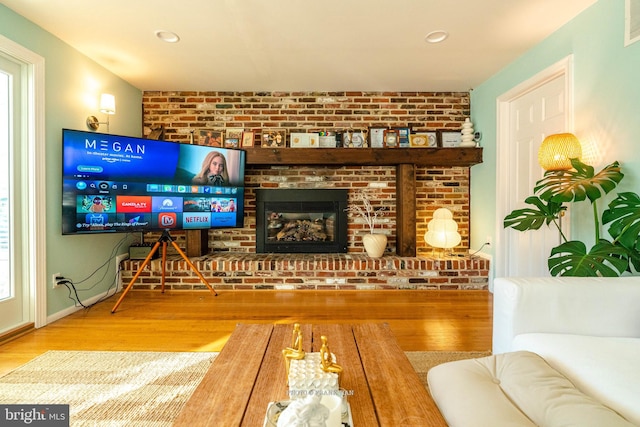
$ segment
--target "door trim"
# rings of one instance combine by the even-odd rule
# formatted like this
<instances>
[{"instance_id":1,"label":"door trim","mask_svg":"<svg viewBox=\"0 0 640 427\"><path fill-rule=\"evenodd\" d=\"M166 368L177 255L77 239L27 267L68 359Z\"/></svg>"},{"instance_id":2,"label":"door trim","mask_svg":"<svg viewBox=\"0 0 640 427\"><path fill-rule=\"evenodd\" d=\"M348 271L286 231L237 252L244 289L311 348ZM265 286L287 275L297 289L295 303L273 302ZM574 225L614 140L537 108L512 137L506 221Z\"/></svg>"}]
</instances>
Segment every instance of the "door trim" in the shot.
<instances>
[{"instance_id":1,"label":"door trim","mask_svg":"<svg viewBox=\"0 0 640 427\"><path fill-rule=\"evenodd\" d=\"M29 316L37 328L47 325L46 234L46 202L44 208L35 208L42 205L41 200L47 200L45 188L45 74L45 62L44 58L9 39L0 34L0 51L24 64L27 70L26 76L27 84L26 103L26 124L25 135L28 156L27 163L30 174L25 174L29 208L27 213L28 257L27 279L29 288L30 302Z\"/></svg>"},{"instance_id":2,"label":"door trim","mask_svg":"<svg viewBox=\"0 0 640 427\"><path fill-rule=\"evenodd\" d=\"M511 146L509 142L510 126L512 119L510 112L510 104L520 97L559 77L563 77L566 94L565 101L566 120L565 127L568 132L573 132L574 126L573 114L574 108L573 79L573 53L511 89L497 98L496 151L496 190L497 194L496 201L496 256L492 264L495 269L495 277L505 277L507 269L508 249L506 245L506 231L503 225L503 219L510 211L511 202L508 197L509 177L509 168L508 161L511 155ZM569 238L569 217L565 215L565 219L562 224L563 233Z\"/></svg>"}]
</instances>

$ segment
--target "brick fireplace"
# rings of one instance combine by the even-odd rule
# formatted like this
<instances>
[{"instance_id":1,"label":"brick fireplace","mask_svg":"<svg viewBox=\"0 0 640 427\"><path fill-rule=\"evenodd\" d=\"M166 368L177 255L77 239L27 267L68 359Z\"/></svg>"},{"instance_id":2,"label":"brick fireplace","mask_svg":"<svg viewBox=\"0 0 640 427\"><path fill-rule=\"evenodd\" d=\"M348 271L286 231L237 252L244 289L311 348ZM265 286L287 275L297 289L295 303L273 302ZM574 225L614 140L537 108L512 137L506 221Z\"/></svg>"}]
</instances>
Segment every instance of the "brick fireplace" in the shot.
<instances>
[{"instance_id":1,"label":"brick fireplace","mask_svg":"<svg viewBox=\"0 0 640 427\"><path fill-rule=\"evenodd\" d=\"M415 176L415 185L410 194L398 193L399 173L405 173L405 169L385 164L362 165L333 163L308 165L280 164L248 164L246 173L245 227L241 229L211 230L205 243L208 254L195 259L195 265L213 285L222 289L487 289L489 263L486 259L466 256L469 241L469 195L470 167L418 165L410 170ZM313 129L353 129L375 127L405 126L415 130L459 129L469 111L468 93L399 92L383 93L347 92L299 93L247 92L144 92L143 103L145 129L164 126L164 139L189 143L194 129L240 127L257 131L270 127L286 128L291 133ZM377 228L389 237L384 258L372 259L364 255L361 240L367 231L365 223L357 218L349 218L347 229L347 254L256 254L256 192L260 189L342 189L347 191L349 204L355 191L369 191L374 206L385 207L386 214ZM422 239L427 222L438 207L447 207L453 212L463 241L450 259L439 259ZM415 214L414 230L415 256L397 256L399 227L406 233L407 224L400 220L405 199L411 201ZM179 259L168 262L167 286L176 289L202 288L200 282ZM153 261L151 268L141 274L137 288L152 288L159 285L159 261ZM141 261L125 262L124 282L131 278ZM186 236L176 233L176 242L182 247L186 246ZM152 243L157 237L151 232L144 240Z\"/></svg>"}]
</instances>

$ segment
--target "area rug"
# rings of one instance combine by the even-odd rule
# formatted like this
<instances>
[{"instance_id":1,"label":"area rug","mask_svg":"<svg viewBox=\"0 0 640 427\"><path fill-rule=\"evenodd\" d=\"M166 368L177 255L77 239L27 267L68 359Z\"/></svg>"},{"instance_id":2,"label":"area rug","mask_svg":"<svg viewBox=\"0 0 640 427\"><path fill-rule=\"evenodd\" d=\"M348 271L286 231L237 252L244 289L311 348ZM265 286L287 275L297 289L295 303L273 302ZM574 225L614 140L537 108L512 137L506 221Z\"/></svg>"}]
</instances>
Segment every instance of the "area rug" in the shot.
<instances>
[{"instance_id":1,"label":"area rug","mask_svg":"<svg viewBox=\"0 0 640 427\"><path fill-rule=\"evenodd\" d=\"M105 427L128 426L167 427L171 425L201 380L218 353L206 352L110 352L88 351L49 351L0 378L0 404L70 404L71 426L88 426ZM485 356L490 353L472 352L406 352L411 364L425 384L428 368L448 361Z\"/></svg>"},{"instance_id":2,"label":"area rug","mask_svg":"<svg viewBox=\"0 0 640 427\"><path fill-rule=\"evenodd\" d=\"M414 369L427 388L427 373L431 367L447 362L466 359L485 357L490 355L491 351L481 352L457 352L437 351L419 352L405 352Z\"/></svg>"},{"instance_id":3,"label":"area rug","mask_svg":"<svg viewBox=\"0 0 640 427\"><path fill-rule=\"evenodd\" d=\"M147 426L151 427L170 426L203 377L218 353L192 352L113 352L82 351L49 351L0 378L0 404L70 404L70 426Z\"/></svg>"}]
</instances>

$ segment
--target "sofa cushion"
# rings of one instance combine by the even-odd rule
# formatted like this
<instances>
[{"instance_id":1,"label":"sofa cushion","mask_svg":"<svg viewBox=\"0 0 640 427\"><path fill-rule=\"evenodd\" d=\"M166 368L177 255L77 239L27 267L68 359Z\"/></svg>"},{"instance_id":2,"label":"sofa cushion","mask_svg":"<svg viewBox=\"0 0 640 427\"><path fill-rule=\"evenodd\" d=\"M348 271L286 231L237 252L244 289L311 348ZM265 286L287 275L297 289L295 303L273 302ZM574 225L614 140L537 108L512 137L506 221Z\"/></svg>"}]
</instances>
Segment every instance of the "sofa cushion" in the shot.
<instances>
[{"instance_id":1,"label":"sofa cushion","mask_svg":"<svg viewBox=\"0 0 640 427\"><path fill-rule=\"evenodd\" d=\"M615 410L634 424L640 425L640 360L640 338L621 338L588 336L565 334L530 333L518 335L514 339L514 349L525 350L537 353L552 367L564 375L583 392Z\"/></svg>"},{"instance_id":2,"label":"sofa cushion","mask_svg":"<svg viewBox=\"0 0 640 427\"><path fill-rule=\"evenodd\" d=\"M450 362L436 366L429 370L427 378L430 392L448 424L452 427L483 426L541 426L545 427L566 426L597 427L607 426L612 427L622 426L629 427L633 425L618 414L575 388L571 382L534 353L522 351L499 354L482 358Z\"/></svg>"}]
</instances>

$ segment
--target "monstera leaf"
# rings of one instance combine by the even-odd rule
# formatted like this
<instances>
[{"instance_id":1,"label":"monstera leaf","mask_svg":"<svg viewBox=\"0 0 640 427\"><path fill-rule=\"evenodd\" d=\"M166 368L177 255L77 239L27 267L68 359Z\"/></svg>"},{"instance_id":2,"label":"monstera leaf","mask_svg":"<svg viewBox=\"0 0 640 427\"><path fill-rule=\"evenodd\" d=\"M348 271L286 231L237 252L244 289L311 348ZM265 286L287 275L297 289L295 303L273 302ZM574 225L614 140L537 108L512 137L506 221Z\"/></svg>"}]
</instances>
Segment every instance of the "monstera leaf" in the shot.
<instances>
[{"instance_id":1,"label":"monstera leaf","mask_svg":"<svg viewBox=\"0 0 640 427\"><path fill-rule=\"evenodd\" d=\"M629 251L629 260L636 271L640 271L640 196L631 192L624 192L618 194L617 198L610 203L607 210L604 211L602 217L603 224L610 224L608 231L612 237Z\"/></svg>"},{"instance_id":2,"label":"monstera leaf","mask_svg":"<svg viewBox=\"0 0 640 427\"><path fill-rule=\"evenodd\" d=\"M601 239L588 253L585 244L579 241L570 241L562 244L552 250L548 263L549 271L552 276L569 276L592 277L600 276L607 277L616 277L623 273L628 267L628 255L627 250L623 247Z\"/></svg>"},{"instance_id":3,"label":"monstera leaf","mask_svg":"<svg viewBox=\"0 0 640 427\"><path fill-rule=\"evenodd\" d=\"M540 194L541 200L547 200L559 203L583 201L588 198L592 203L599 198L613 190L622 179L624 175L621 171L617 161L607 166L595 175L594 168L581 162L577 159L571 159L572 166L576 170L562 171L552 171L545 173L544 178L538 181L533 193Z\"/></svg>"},{"instance_id":4,"label":"monstera leaf","mask_svg":"<svg viewBox=\"0 0 640 427\"><path fill-rule=\"evenodd\" d=\"M608 230L610 235L622 245L628 249L633 250L640 250L640 196L634 193L628 192L618 194L617 198L610 203L607 210L604 211L602 217L603 224L611 223Z\"/></svg>"},{"instance_id":5,"label":"monstera leaf","mask_svg":"<svg viewBox=\"0 0 640 427\"><path fill-rule=\"evenodd\" d=\"M533 230L537 230L544 224L548 224L559 217L560 213L567 209L562 204L553 202L546 202L535 196L532 196L525 199L525 203L535 206L538 209L530 208L526 208L515 210L505 217L504 222L504 228L511 227L520 231Z\"/></svg>"}]
</instances>

